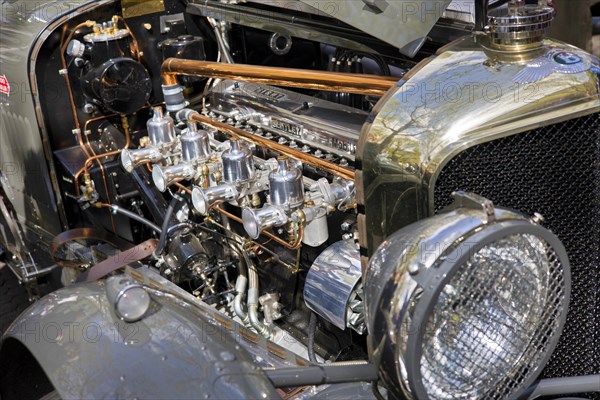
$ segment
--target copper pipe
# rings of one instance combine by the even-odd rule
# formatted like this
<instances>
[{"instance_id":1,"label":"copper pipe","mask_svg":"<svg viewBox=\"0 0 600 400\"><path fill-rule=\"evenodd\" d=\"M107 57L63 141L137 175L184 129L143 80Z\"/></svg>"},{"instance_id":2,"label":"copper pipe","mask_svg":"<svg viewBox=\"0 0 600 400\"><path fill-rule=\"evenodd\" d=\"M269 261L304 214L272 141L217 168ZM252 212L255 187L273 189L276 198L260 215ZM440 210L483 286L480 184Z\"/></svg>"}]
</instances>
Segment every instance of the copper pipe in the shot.
<instances>
[{"instance_id":1,"label":"copper pipe","mask_svg":"<svg viewBox=\"0 0 600 400\"><path fill-rule=\"evenodd\" d=\"M293 250L297 250L301 245L304 233L304 229L301 223L298 227L297 237L295 242L289 243L283 240L270 232L262 229L261 234L266 236L270 239L287 248ZM212 209L213 209L224 215L229 218L243 225L242 219L228 212L217 205L213 205Z\"/></svg>"},{"instance_id":2,"label":"copper pipe","mask_svg":"<svg viewBox=\"0 0 600 400\"><path fill-rule=\"evenodd\" d=\"M117 16L118 20L123 24L125 28L129 33L131 37L134 44L136 55L138 62L141 62L141 54L138 40L137 39L130 28L125 20L122 16Z\"/></svg>"},{"instance_id":3,"label":"copper pipe","mask_svg":"<svg viewBox=\"0 0 600 400\"><path fill-rule=\"evenodd\" d=\"M162 80L164 85L173 85L177 83L176 75L199 76L209 78L231 79L233 80L290 87L330 91L336 91L366 95L382 96L398 83L398 78L394 77L307 70L236 64L169 58L163 62L161 69Z\"/></svg>"},{"instance_id":4,"label":"copper pipe","mask_svg":"<svg viewBox=\"0 0 600 400\"><path fill-rule=\"evenodd\" d=\"M105 169L101 161L97 160L98 165L100 169L102 178L107 201L110 206L110 195L108 187L107 182L105 171ZM86 139L86 142L93 155L94 156L98 156L97 155L93 149L89 140L89 135L85 135ZM112 213L110 213L111 224L114 232L115 231L116 233L116 227Z\"/></svg>"},{"instance_id":5,"label":"copper pipe","mask_svg":"<svg viewBox=\"0 0 600 400\"><path fill-rule=\"evenodd\" d=\"M280 153L299 160L305 163L339 176L345 179L351 180L355 180L355 172L346 168L295 149L293 149L270 140L250 133L243 130L210 118L195 112L190 115L191 119L231 135L240 137L257 145L269 148Z\"/></svg>"},{"instance_id":6,"label":"copper pipe","mask_svg":"<svg viewBox=\"0 0 600 400\"><path fill-rule=\"evenodd\" d=\"M77 183L79 178L83 172L87 172L87 170L92 162L99 159L119 154L125 149L129 148L131 141L131 137L127 117L123 115L122 117L123 123L123 128L125 133L126 139L126 143L122 149L117 150L101 154L96 156L90 157L87 159L83 167L76 173L74 179Z\"/></svg>"},{"instance_id":7,"label":"copper pipe","mask_svg":"<svg viewBox=\"0 0 600 400\"><path fill-rule=\"evenodd\" d=\"M192 194L192 190L179 183L175 183L174 185L178 187L180 192L183 191L191 195Z\"/></svg>"}]
</instances>

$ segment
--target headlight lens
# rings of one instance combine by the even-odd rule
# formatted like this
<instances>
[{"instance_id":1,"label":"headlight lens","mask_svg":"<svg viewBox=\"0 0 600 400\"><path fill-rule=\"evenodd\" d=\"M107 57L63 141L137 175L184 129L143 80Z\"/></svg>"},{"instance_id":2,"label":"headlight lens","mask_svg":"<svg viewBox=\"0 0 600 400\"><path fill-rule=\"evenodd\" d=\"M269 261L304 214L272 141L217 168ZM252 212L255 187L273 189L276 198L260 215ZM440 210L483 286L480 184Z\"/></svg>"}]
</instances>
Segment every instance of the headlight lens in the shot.
<instances>
[{"instance_id":1,"label":"headlight lens","mask_svg":"<svg viewBox=\"0 0 600 400\"><path fill-rule=\"evenodd\" d=\"M389 237L372 256L365 277L365 299L373 359L380 364L381 377L395 396L417 399L500 399L517 397L533 383L554 350L565 322L570 294L570 271L565 249L558 238L546 229L511 211L494 208L492 203L476 195L458 194L459 207L408 226Z\"/></svg>"},{"instance_id":2,"label":"headlight lens","mask_svg":"<svg viewBox=\"0 0 600 400\"><path fill-rule=\"evenodd\" d=\"M559 328L560 320L556 317L563 313L564 286L562 265L554 251L544 240L532 235L512 235L485 246L470 257L467 262L460 266L442 290L427 321L422 345L421 366L423 384L431 399L481 398L503 398L514 390L526 378L532 367L536 366L548 345L548 341Z\"/></svg>"}]
</instances>

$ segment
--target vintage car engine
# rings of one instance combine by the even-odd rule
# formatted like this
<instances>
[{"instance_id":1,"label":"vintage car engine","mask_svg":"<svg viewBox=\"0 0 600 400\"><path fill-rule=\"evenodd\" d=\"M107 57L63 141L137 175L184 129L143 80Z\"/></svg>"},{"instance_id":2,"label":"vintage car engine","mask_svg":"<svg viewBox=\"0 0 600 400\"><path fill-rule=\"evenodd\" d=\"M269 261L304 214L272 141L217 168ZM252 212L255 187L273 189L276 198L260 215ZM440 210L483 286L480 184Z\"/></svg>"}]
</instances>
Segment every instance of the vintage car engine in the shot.
<instances>
[{"instance_id":1,"label":"vintage car engine","mask_svg":"<svg viewBox=\"0 0 600 400\"><path fill-rule=\"evenodd\" d=\"M159 191L164 192L178 187L190 193L193 214L208 218L215 214L229 219L238 235L245 241L258 240L265 231L274 230L267 237L285 252L277 256L291 265L290 274L308 270L303 296L308 307L339 329L351 328L362 334L365 329L360 287L361 273L358 247L356 243L355 188L352 180L324 172L315 167L303 165L301 160L278 154L266 146L257 146L239 138L228 139L214 129L201 127L193 120L185 120L192 110L178 111L181 129L176 128L175 121L157 106L147 124L148 139L144 148L122 151L121 160L124 169L130 172L142 165L151 164L153 183ZM207 116L259 137L346 168L354 164L359 131L367 116L366 112L317 98L266 85L259 85L225 80L216 85L209 93L204 112ZM187 277L194 276L209 285L209 297L217 294L216 282L207 271L218 269L218 265L209 265L209 259L199 240L187 230L174 235L162 271L166 276ZM284 295L289 277L280 282L268 282L276 292L264 295L269 299L276 298L275 310L269 311L270 317L283 318L282 309L292 308L291 298ZM306 246L311 254L317 254L313 265L297 260L301 246ZM338 277L341 284L334 290L328 290L322 285L326 280ZM244 291L246 277L240 276L236 284L237 292ZM344 259L331 259L340 250ZM262 252L273 252L267 244ZM245 318L245 314L237 309L238 317ZM184 224L190 220L183 216L180 220Z\"/></svg>"},{"instance_id":2,"label":"vintage car engine","mask_svg":"<svg viewBox=\"0 0 600 400\"><path fill-rule=\"evenodd\" d=\"M549 0L472 0L473 10L456 10L458 1L168 0L75 0L63 3L68 9L48 15L22 10L9 16L9 40L0 37L1 50L27 39L29 54L20 47L0 56L0 291L6 286L4 262L35 303L24 313L0 324L0 358L0 396L10 398L178 398L482 399L531 398L599 390L599 227L600 59L545 35L556 13ZM33 395L12 396L1 387L8 380L24 382L34 375L49 382ZM62 324L74 329L53 340L27 341L29 334ZM27 101L17 101L7 82L15 77L24 81ZM86 336L91 325L101 330L96 342Z\"/></svg>"}]
</instances>

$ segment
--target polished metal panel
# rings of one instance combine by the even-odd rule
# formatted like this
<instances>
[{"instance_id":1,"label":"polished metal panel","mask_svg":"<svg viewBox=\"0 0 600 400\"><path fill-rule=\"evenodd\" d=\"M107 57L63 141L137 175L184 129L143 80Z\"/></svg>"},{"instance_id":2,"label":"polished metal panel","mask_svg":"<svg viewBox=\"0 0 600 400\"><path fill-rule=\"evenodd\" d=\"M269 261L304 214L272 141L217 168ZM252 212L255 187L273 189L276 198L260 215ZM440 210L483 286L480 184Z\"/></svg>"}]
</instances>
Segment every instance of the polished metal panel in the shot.
<instances>
[{"instance_id":1,"label":"polished metal panel","mask_svg":"<svg viewBox=\"0 0 600 400\"><path fill-rule=\"evenodd\" d=\"M253 347L252 343L242 342L241 327L207 305L189 297L183 298L175 286L155 274L151 277L152 287L143 282L152 299L151 311L142 320L135 323L125 323L116 316L106 294L104 281L70 286L54 292L35 303L10 327L2 338L2 347L11 345L11 340L18 340L33 354L61 398L195 398L201 393L214 398L277 398L277 393L262 372L255 367L255 358L246 349ZM145 278L139 271L132 271L136 277ZM219 321L230 321L231 325L225 326ZM270 359L267 354L263 362Z\"/></svg>"},{"instance_id":2,"label":"polished metal panel","mask_svg":"<svg viewBox=\"0 0 600 400\"><path fill-rule=\"evenodd\" d=\"M338 162L344 158L353 162L360 130L369 115L365 111L268 85L263 85L225 80L211 90L211 101L207 109L224 118L231 118L251 131L278 137L283 137L300 148L306 145L311 148L318 149L332 154Z\"/></svg>"},{"instance_id":3,"label":"polished metal panel","mask_svg":"<svg viewBox=\"0 0 600 400\"><path fill-rule=\"evenodd\" d=\"M152 145L156 146L173 143L175 139L175 128L173 119L168 114L164 116L162 107L155 107L153 110L153 117L147 121L147 127L148 133Z\"/></svg>"},{"instance_id":4,"label":"polished metal panel","mask_svg":"<svg viewBox=\"0 0 600 400\"><path fill-rule=\"evenodd\" d=\"M348 24L372 35L398 48L400 52L410 57L414 56L425 42L427 35L448 6L452 0L423 0L419 1L407 0L332 0L325 3L319 0L300 0L304 3Z\"/></svg>"},{"instance_id":5,"label":"polished metal panel","mask_svg":"<svg viewBox=\"0 0 600 400\"><path fill-rule=\"evenodd\" d=\"M314 41L321 43L327 43L339 47L371 53L375 53L374 49L356 39L356 31L350 31L345 27L337 27L329 22L288 12L290 6L296 11L323 16L324 13L295 0L291 3L286 0L253 0L248 3L261 3L271 7L286 9L279 12L269 8L259 8L242 4L228 4L215 0L189 0L187 12L193 15L215 18L219 20L240 25ZM327 7L329 3L325 2L321 5Z\"/></svg>"},{"instance_id":6,"label":"polished metal panel","mask_svg":"<svg viewBox=\"0 0 600 400\"><path fill-rule=\"evenodd\" d=\"M316 258L307 275L304 290L304 298L307 306L322 317L344 331L349 325L348 316L353 313L349 308L352 295L362 277L359 248L352 238L332 244Z\"/></svg>"},{"instance_id":7,"label":"polished metal panel","mask_svg":"<svg viewBox=\"0 0 600 400\"><path fill-rule=\"evenodd\" d=\"M283 207L287 209L294 209L303 205L304 201L304 185L303 174L301 168L294 164L286 157L281 157L278 161L278 169L273 171L269 175L269 185L270 203L274 205Z\"/></svg>"},{"instance_id":8,"label":"polished metal panel","mask_svg":"<svg viewBox=\"0 0 600 400\"><path fill-rule=\"evenodd\" d=\"M543 47L531 53L508 54L490 49L487 36L478 35L459 40L446 47L435 57L425 60L407 74L399 86L388 93L375 107L373 121L364 124L356 156L362 160L362 171L357 172L358 202L365 205L365 213L359 216L361 246L371 255L385 238L400 228L433 213L433 184L440 170L451 157L469 146L585 114L590 114L600 109L600 77L593 69L579 73L567 74L554 73L531 85L520 85L511 80L526 67L529 60L553 49L565 49L599 68L597 59L583 52L558 42L546 40Z\"/></svg>"},{"instance_id":9,"label":"polished metal panel","mask_svg":"<svg viewBox=\"0 0 600 400\"><path fill-rule=\"evenodd\" d=\"M247 182L253 179L255 174L254 165L254 161L251 149L244 143L237 140L230 140L230 148L222 153L223 173L224 181L228 183L240 183Z\"/></svg>"}]
</instances>

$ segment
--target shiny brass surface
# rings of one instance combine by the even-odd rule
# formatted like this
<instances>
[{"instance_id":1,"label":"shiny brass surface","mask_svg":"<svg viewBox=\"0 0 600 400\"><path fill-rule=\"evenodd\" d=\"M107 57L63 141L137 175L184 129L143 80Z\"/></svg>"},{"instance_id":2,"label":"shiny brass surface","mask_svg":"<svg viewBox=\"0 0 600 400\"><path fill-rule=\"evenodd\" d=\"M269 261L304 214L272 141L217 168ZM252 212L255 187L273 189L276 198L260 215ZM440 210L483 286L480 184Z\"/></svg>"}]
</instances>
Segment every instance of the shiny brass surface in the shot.
<instances>
[{"instance_id":1,"label":"shiny brass surface","mask_svg":"<svg viewBox=\"0 0 600 400\"><path fill-rule=\"evenodd\" d=\"M259 146L266 147L293 158L341 177L345 179L354 180L355 175L354 171L348 169L306 153L288 147L259 136L250 133L243 130L202 115L198 113L192 113L190 118L205 125L234 136L238 136Z\"/></svg>"},{"instance_id":2,"label":"shiny brass surface","mask_svg":"<svg viewBox=\"0 0 600 400\"><path fill-rule=\"evenodd\" d=\"M121 4L124 18L130 18L154 13L163 12L165 11L164 0L121 0Z\"/></svg>"},{"instance_id":3,"label":"shiny brass surface","mask_svg":"<svg viewBox=\"0 0 600 400\"><path fill-rule=\"evenodd\" d=\"M570 74L554 72L534 84L516 84L512 78L527 66L527 61L508 61L502 57L503 53L482 47L472 36L457 41L404 80L375 106L373 123L365 123L358 145L357 157L362 163L362 170L357 172L358 201L364 206L365 214L360 216L361 245L371 255L383 240L398 229L433 213L433 191L436 178L446 162L469 146L600 111L600 76L592 70ZM597 59L563 43L545 40L543 49L560 48L574 53L584 61L597 66Z\"/></svg>"},{"instance_id":4,"label":"shiny brass surface","mask_svg":"<svg viewBox=\"0 0 600 400\"><path fill-rule=\"evenodd\" d=\"M161 70L163 85L173 85L177 83L176 75L199 76L208 78L231 79L241 81L308 89L332 91L338 91L356 94L382 96L397 83L398 79L393 77L307 70L224 63L170 58L163 62Z\"/></svg>"}]
</instances>

